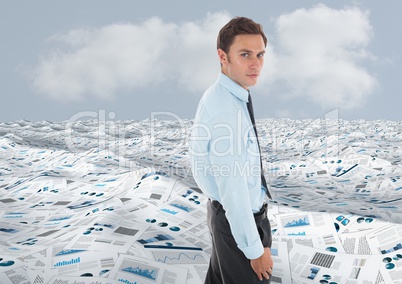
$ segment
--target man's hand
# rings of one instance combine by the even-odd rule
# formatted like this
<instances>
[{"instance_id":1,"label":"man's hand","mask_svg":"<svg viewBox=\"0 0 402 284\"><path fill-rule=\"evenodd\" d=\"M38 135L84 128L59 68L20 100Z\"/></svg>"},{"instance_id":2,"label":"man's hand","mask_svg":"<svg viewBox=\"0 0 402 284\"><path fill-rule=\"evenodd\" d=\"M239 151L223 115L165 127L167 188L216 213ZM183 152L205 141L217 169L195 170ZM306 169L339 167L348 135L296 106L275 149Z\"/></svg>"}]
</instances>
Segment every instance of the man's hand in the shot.
<instances>
[{"instance_id":1,"label":"man's hand","mask_svg":"<svg viewBox=\"0 0 402 284\"><path fill-rule=\"evenodd\" d=\"M268 247L264 248L264 253L259 258L250 260L250 264L260 281L262 281L264 277L265 279L269 279L269 275L271 275L272 274L273 262L270 249Z\"/></svg>"}]
</instances>

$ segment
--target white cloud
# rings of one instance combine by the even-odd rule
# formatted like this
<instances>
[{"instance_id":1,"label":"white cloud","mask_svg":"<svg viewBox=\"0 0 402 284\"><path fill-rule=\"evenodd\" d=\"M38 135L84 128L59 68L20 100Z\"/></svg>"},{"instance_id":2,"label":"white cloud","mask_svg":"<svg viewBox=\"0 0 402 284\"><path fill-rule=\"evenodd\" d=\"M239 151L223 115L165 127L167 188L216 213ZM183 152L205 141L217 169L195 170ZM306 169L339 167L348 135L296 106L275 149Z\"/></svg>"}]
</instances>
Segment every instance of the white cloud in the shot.
<instances>
[{"instance_id":1,"label":"white cloud","mask_svg":"<svg viewBox=\"0 0 402 284\"><path fill-rule=\"evenodd\" d=\"M220 67L216 49L216 41L217 35L222 26L226 24L231 18L227 13L215 13L213 14L208 14L204 21L198 22L189 22L182 25L179 30L177 40L178 44L177 49L177 62L173 62L172 66L179 69L179 83L191 91L199 93L203 91L216 80Z\"/></svg>"},{"instance_id":2,"label":"white cloud","mask_svg":"<svg viewBox=\"0 0 402 284\"><path fill-rule=\"evenodd\" d=\"M42 57L39 64L30 70L29 75L34 89L39 93L53 99L61 101L77 101L90 96L95 98L108 99L114 98L119 90L133 90L160 83L167 80L174 80L174 83L180 84L190 90L198 91L214 81L219 68L215 46L216 36L219 30L230 18L227 13L208 14L204 20L199 22L187 22L180 25L171 23L164 23L160 18L151 18L139 24L127 23L119 23L98 28L73 30L66 34L53 35L49 40L57 45L50 53Z\"/></svg>"},{"instance_id":3,"label":"white cloud","mask_svg":"<svg viewBox=\"0 0 402 284\"><path fill-rule=\"evenodd\" d=\"M329 8L323 5L318 5L310 9L299 9L289 14L280 16L276 22L276 37L270 45L270 53L267 57L264 84L268 88L278 84L286 87L283 95L289 100L296 97L302 97L311 102L316 103L324 108L333 107L342 107L346 109L352 109L362 105L365 99L377 85L377 80L362 67L362 62L373 57L366 49L373 35L373 31L369 21L369 13L356 7L346 8L339 10Z\"/></svg>"},{"instance_id":4,"label":"white cloud","mask_svg":"<svg viewBox=\"0 0 402 284\"><path fill-rule=\"evenodd\" d=\"M183 91L200 95L216 78L219 68L219 63L216 53L216 37L219 30L231 17L227 12L208 13L203 20L179 23L167 23L155 17L139 23L117 23L98 28L88 28L76 29L64 34L54 35L48 39L55 47L47 54L43 56L37 66L31 68L30 75L32 85L38 93L59 101L77 101L91 97L98 99L113 99L121 91L134 91L159 84L163 88L165 82L171 82L179 86ZM365 99L377 85L376 79L363 68L364 61L374 57L366 50L374 32L369 22L369 13L356 7L351 7L338 10L322 5L318 5L308 9L299 9L291 13L282 15L275 21L276 33L273 37L269 35L268 49L263 75L257 87L266 90L275 90L277 94L289 100L300 97L313 104L317 104L327 109L339 107L353 109L363 104Z\"/></svg>"}]
</instances>

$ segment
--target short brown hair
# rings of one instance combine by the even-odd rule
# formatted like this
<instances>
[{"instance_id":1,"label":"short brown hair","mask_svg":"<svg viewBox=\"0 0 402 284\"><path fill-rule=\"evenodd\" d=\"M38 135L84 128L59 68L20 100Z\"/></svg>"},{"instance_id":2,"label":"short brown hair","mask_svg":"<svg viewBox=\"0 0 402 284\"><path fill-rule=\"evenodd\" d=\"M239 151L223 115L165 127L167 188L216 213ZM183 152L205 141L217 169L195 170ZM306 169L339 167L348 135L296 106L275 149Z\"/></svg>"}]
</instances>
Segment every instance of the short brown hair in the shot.
<instances>
[{"instance_id":1,"label":"short brown hair","mask_svg":"<svg viewBox=\"0 0 402 284\"><path fill-rule=\"evenodd\" d=\"M262 36L265 46L267 45L267 39L265 35L261 24L257 23L250 19L245 17L236 17L231 20L224 26L221 29L218 35L217 40L217 49L222 49L225 53L229 53L229 49L232 44L234 40L235 36L243 34L259 34Z\"/></svg>"}]
</instances>

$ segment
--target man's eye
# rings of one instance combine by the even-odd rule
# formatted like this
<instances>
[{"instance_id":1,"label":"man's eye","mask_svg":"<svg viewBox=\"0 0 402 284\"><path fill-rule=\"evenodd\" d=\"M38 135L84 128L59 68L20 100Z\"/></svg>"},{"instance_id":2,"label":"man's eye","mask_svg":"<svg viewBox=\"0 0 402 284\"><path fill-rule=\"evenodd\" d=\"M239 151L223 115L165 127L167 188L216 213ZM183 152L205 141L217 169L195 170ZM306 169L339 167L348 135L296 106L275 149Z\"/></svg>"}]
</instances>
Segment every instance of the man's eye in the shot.
<instances>
[{"instance_id":1,"label":"man's eye","mask_svg":"<svg viewBox=\"0 0 402 284\"><path fill-rule=\"evenodd\" d=\"M248 53L244 53L240 55L243 57L246 58L250 55Z\"/></svg>"},{"instance_id":2,"label":"man's eye","mask_svg":"<svg viewBox=\"0 0 402 284\"><path fill-rule=\"evenodd\" d=\"M261 53L256 56L259 58L260 58L264 57L264 53Z\"/></svg>"}]
</instances>

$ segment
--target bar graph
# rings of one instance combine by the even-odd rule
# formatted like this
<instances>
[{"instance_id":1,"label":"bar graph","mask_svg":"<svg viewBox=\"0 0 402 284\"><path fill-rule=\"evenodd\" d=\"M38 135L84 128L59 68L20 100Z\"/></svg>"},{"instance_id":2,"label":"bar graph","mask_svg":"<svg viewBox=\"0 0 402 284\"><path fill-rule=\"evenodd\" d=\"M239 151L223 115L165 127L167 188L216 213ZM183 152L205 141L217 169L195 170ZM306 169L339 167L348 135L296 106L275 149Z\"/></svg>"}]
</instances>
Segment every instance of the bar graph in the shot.
<instances>
[{"instance_id":1,"label":"bar graph","mask_svg":"<svg viewBox=\"0 0 402 284\"><path fill-rule=\"evenodd\" d=\"M396 244L395 246L388 249L381 249L381 254L385 254L396 251L402 249L402 244L400 243Z\"/></svg>"},{"instance_id":2,"label":"bar graph","mask_svg":"<svg viewBox=\"0 0 402 284\"><path fill-rule=\"evenodd\" d=\"M80 257L77 258L73 259L72 259L68 261L63 261L57 262L55 265L54 263L54 267L59 267L73 264L80 263Z\"/></svg>"},{"instance_id":3,"label":"bar graph","mask_svg":"<svg viewBox=\"0 0 402 284\"><path fill-rule=\"evenodd\" d=\"M118 281L123 283L130 284L139 284L136 282L132 282L126 279L120 279L122 278L118 279Z\"/></svg>"}]
</instances>

